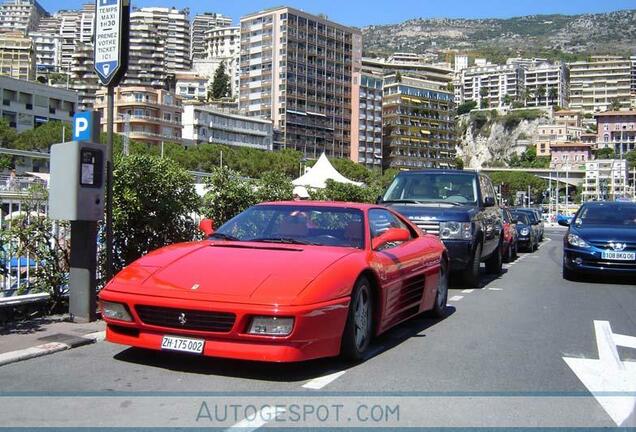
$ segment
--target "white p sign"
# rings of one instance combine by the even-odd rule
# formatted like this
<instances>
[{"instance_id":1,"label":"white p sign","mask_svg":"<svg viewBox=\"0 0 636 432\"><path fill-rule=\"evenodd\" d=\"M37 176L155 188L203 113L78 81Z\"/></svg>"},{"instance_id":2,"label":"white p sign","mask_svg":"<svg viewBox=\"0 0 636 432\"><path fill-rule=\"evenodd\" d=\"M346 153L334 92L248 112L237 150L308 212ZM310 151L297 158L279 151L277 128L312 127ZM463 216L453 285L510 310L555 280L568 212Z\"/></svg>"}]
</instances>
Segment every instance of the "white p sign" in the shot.
<instances>
[{"instance_id":1,"label":"white p sign","mask_svg":"<svg viewBox=\"0 0 636 432\"><path fill-rule=\"evenodd\" d=\"M92 112L80 112L76 113L73 119L73 140L78 141L91 141L92 135Z\"/></svg>"}]
</instances>

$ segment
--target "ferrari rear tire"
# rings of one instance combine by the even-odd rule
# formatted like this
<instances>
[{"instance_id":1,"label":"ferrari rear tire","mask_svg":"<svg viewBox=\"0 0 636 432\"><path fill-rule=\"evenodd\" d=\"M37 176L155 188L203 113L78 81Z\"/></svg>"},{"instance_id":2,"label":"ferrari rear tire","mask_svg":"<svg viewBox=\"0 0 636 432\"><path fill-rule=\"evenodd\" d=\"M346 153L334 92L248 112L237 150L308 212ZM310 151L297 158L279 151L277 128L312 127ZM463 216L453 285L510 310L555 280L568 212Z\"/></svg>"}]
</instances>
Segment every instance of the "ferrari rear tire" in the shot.
<instances>
[{"instance_id":1,"label":"ferrari rear tire","mask_svg":"<svg viewBox=\"0 0 636 432\"><path fill-rule=\"evenodd\" d=\"M357 281L352 293L351 300L347 320L341 342L341 354L343 358L353 361L359 361L363 359L372 339L373 325L373 301L371 287L370 283L366 277L362 277Z\"/></svg>"},{"instance_id":2,"label":"ferrari rear tire","mask_svg":"<svg viewBox=\"0 0 636 432\"><path fill-rule=\"evenodd\" d=\"M444 318L446 315L448 295L448 286L449 282L448 273L448 267L446 261L442 260L440 267L440 271L434 306L430 313L437 318Z\"/></svg>"}]
</instances>

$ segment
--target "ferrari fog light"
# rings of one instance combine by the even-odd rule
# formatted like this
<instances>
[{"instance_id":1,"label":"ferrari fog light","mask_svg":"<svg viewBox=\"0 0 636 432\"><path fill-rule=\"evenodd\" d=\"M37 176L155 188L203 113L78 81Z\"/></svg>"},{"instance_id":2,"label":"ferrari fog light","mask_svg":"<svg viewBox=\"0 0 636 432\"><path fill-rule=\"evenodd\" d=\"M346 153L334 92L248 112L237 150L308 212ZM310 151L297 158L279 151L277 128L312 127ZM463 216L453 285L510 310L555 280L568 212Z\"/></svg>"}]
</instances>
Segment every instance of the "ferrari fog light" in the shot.
<instances>
[{"instance_id":1,"label":"ferrari fog light","mask_svg":"<svg viewBox=\"0 0 636 432\"><path fill-rule=\"evenodd\" d=\"M120 303L110 302L106 301L102 301L101 304L102 317L123 321L131 322L132 318L127 308L124 304Z\"/></svg>"},{"instance_id":2,"label":"ferrari fog light","mask_svg":"<svg viewBox=\"0 0 636 432\"><path fill-rule=\"evenodd\" d=\"M294 320L293 318L270 317L262 316L259 316L252 318L248 333L252 334L265 335L282 336L289 335L292 331Z\"/></svg>"}]
</instances>

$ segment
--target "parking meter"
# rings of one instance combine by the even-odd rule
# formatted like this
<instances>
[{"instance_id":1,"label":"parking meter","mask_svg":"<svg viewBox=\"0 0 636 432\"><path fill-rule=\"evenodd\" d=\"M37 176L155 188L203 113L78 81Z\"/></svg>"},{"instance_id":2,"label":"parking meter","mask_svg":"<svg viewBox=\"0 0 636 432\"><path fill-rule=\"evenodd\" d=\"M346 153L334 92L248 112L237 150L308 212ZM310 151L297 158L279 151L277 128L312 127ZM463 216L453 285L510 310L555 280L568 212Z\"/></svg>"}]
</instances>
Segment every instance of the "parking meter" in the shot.
<instances>
[{"instance_id":1,"label":"parking meter","mask_svg":"<svg viewBox=\"0 0 636 432\"><path fill-rule=\"evenodd\" d=\"M51 146L50 159L49 216L56 220L79 221L98 221L103 219L104 209L106 146L101 144L81 141L73 141L56 145Z\"/></svg>"}]
</instances>

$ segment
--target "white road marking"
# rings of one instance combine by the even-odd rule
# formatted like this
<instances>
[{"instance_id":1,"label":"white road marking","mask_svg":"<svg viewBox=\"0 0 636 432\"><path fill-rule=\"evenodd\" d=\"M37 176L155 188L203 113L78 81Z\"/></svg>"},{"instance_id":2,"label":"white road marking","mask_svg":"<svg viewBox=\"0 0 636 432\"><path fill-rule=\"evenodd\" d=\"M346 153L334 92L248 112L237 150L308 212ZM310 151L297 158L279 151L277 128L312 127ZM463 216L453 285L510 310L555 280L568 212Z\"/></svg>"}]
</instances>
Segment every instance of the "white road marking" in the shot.
<instances>
[{"instance_id":1,"label":"white road marking","mask_svg":"<svg viewBox=\"0 0 636 432\"><path fill-rule=\"evenodd\" d=\"M251 416L226 429L226 431L231 431L235 429L239 429L243 432L251 432L258 429L263 426L269 421L273 420L286 411L283 407L266 406L252 416Z\"/></svg>"},{"instance_id":2,"label":"white road marking","mask_svg":"<svg viewBox=\"0 0 636 432\"><path fill-rule=\"evenodd\" d=\"M347 371L340 371L328 375L313 379L302 386L303 388L314 389L320 389L324 387L338 378L343 375Z\"/></svg>"},{"instance_id":3,"label":"white road marking","mask_svg":"<svg viewBox=\"0 0 636 432\"><path fill-rule=\"evenodd\" d=\"M473 292L475 290L473 289L466 289L461 291L463 292L461 293L465 293L469 294Z\"/></svg>"},{"instance_id":4,"label":"white road marking","mask_svg":"<svg viewBox=\"0 0 636 432\"><path fill-rule=\"evenodd\" d=\"M596 339L599 355L599 360L594 359L562 357L567 364L612 419L617 426L636 426L633 419L629 420L636 406L636 361L621 361L618 351L617 346L636 348L636 337L614 334L613 335L609 321L594 321ZM608 392L617 393L607 396Z\"/></svg>"},{"instance_id":5,"label":"white road marking","mask_svg":"<svg viewBox=\"0 0 636 432\"><path fill-rule=\"evenodd\" d=\"M488 289L488 290L497 291L503 291L503 289L501 288L491 287L489 288Z\"/></svg>"},{"instance_id":6,"label":"white road marking","mask_svg":"<svg viewBox=\"0 0 636 432\"><path fill-rule=\"evenodd\" d=\"M464 297L462 296L457 295L452 297L448 300L451 301L458 301L462 299Z\"/></svg>"}]
</instances>

